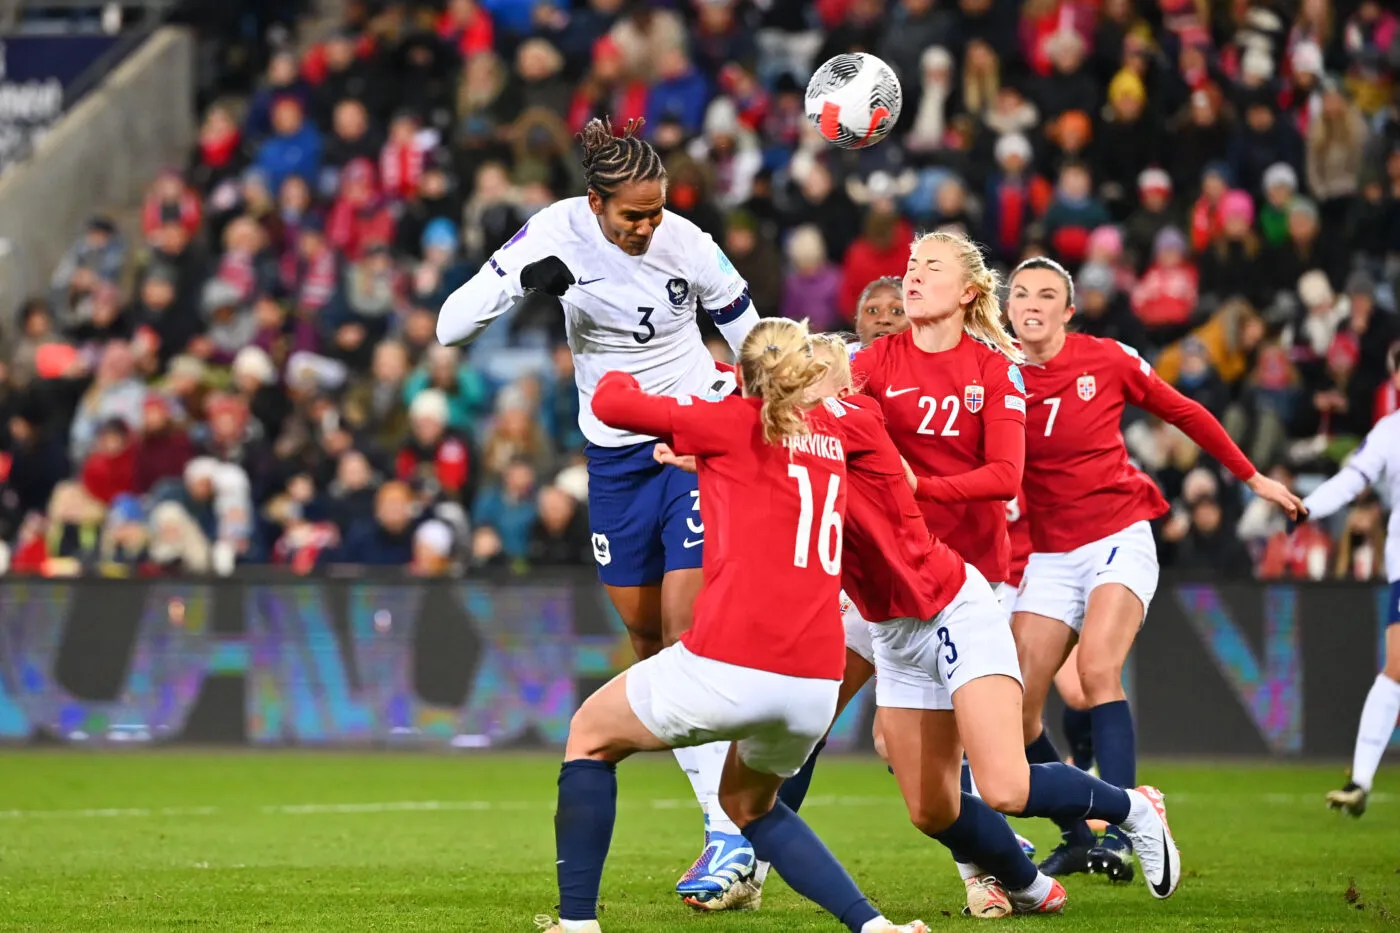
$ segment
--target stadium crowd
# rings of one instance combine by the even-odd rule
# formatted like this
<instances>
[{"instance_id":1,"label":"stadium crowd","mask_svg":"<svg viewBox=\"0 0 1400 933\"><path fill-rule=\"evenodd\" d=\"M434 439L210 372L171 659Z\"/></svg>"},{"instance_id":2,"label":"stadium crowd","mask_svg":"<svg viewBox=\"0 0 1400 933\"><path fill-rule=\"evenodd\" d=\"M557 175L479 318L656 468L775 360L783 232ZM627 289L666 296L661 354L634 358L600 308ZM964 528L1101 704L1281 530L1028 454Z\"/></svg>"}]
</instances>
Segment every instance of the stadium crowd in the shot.
<instances>
[{"instance_id":1,"label":"stadium crowd","mask_svg":"<svg viewBox=\"0 0 1400 933\"><path fill-rule=\"evenodd\" d=\"M583 192L572 137L591 116L641 117L669 172L669 207L712 234L748 282L760 313L810 319L815 329L848 330L866 282L903 272L914 230L954 226L979 239L999 266L1048 253L1076 272L1078 327L1138 347L1173 384L1217 415L1254 461L1305 490L1326 477L1400 397L1388 372L1400 314L1400 16L1375 0L759 0L625 3L621 0L351 0L342 28L318 44L275 49L252 95L209 105L189 160L152 180L134 241L100 213L78 235L45 294L32 297L5 330L0 367L0 530L14 573L229 571L235 564L278 565L302 572L333 562L407 567L429 576L475 568L592 564L578 406L561 320L507 317L467 349L437 346L433 330L440 303L544 204ZM1289 531L1180 434L1143 416L1124 426L1132 451L1175 505L1160 527L1163 565L1267 577L1380 577L1383 505L1370 498L1331 524ZM893 140L859 153L830 148L804 120L802 86L817 62L852 49L881 55L902 77L905 108Z\"/></svg>"}]
</instances>

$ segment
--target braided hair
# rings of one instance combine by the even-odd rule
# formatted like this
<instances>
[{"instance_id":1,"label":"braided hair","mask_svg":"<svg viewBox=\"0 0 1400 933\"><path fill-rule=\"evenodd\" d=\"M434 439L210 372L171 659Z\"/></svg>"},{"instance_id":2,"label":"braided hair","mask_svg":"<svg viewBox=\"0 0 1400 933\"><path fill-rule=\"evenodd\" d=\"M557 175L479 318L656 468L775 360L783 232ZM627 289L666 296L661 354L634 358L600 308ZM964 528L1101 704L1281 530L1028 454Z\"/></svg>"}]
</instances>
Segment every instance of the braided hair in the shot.
<instances>
[{"instance_id":1,"label":"braided hair","mask_svg":"<svg viewBox=\"0 0 1400 933\"><path fill-rule=\"evenodd\" d=\"M588 188L596 192L605 201L612 198L625 184L652 181L666 182L666 173L660 157L656 150L638 135L645 124L644 118L628 119L621 136L614 135L612 124L607 117L590 119L578 136L583 148L582 164Z\"/></svg>"}]
</instances>

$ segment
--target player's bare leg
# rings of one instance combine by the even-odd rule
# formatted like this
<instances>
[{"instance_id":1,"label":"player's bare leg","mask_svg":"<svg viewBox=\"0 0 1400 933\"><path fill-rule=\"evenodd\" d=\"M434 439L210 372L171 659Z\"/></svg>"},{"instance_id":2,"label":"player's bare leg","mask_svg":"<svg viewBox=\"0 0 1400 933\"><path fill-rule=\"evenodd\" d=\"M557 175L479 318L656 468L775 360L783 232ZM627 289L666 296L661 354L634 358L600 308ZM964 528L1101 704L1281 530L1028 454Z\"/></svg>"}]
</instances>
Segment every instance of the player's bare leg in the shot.
<instances>
[{"instance_id":1,"label":"player's bare leg","mask_svg":"<svg viewBox=\"0 0 1400 933\"><path fill-rule=\"evenodd\" d=\"M1123 666L1144 618L1144 607L1140 597L1121 583L1106 583L1092 590L1089 596L1079 643L1077 663L1079 677L1091 715L1099 774L1108 783L1127 789L1137 786L1134 723L1122 684ZM1091 871L1107 874L1112 881L1129 881L1133 878L1132 849L1126 834L1116 827L1109 827L1089 857Z\"/></svg>"},{"instance_id":2,"label":"player's bare leg","mask_svg":"<svg viewBox=\"0 0 1400 933\"><path fill-rule=\"evenodd\" d=\"M732 876L745 880L753 874L754 858L751 847L719 803L720 780L729 742L718 742L673 751L689 780L705 816L705 833L703 851L677 883L677 893L689 902L722 897L733 888ZM703 571L697 568L671 570L665 573L659 591L660 630L662 643L667 647L676 643L693 622L693 606L703 585Z\"/></svg>"},{"instance_id":3,"label":"player's bare leg","mask_svg":"<svg viewBox=\"0 0 1400 933\"><path fill-rule=\"evenodd\" d=\"M1023 752L1025 759L1033 765L1062 761L1044 728L1043 717L1044 707L1052 681L1075 646L1076 638L1074 630L1060 620L1029 612L1017 612L1012 615L1012 629L1024 685L1021 715ZM1096 840L1084 820L1057 821L1063 841L1039 864L1042 871L1055 877L1088 871L1088 854Z\"/></svg>"},{"instance_id":4,"label":"player's bare leg","mask_svg":"<svg viewBox=\"0 0 1400 933\"><path fill-rule=\"evenodd\" d=\"M1030 902L1029 894L1038 894L1038 902L1054 892L1054 881L1041 877L1024 853L1006 821L976 797L961 790L962 745L958 720L953 711L882 707L877 711L891 765L912 821L918 829L946 846L957 862L966 887L968 914L981 919L996 919L1010 915L1015 907L1008 885ZM1011 728L1012 748L1019 746L1016 719L1007 720ZM1059 889L1058 903L1063 903L1063 890Z\"/></svg>"},{"instance_id":5,"label":"player's bare leg","mask_svg":"<svg viewBox=\"0 0 1400 933\"><path fill-rule=\"evenodd\" d=\"M1055 688L1064 703L1062 726L1071 762L1083 770L1090 770L1093 766L1092 726L1089 711L1090 707L1085 697L1078 673L1078 646L1077 644L1053 679Z\"/></svg>"},{"instance_id":6,"label":"player's bare leg","mask_svg":"<svg viewBox=\"0 0 1400 933\"><path fill-rule=\"evenodd\" d=\"M1341 789L1328 792L1326 800L1331 808L1359 818L1365 811L1375 774L1395 728L1400 709L1400 624L1391 623L1386 630L1385 663L1383 671L1377 676L1368 693L1359 723L1351 772L1347 782Z\"/></svg>"},{"instance_id":7,"label":"player's bare leg","mask_svg":"<svg viewBox=\"0 0 1400 933\"><path fill-rule=\"evenodd\" d=\"M758 861L752 878L734 885L723 896L703 901L692 898L687 900L693 907L710 911L729 910L758 910L761 906L762 888L771 866L766 862ZM833 721L838 719L848 704L874 675L875 667L859 654L847 648L846 663ZM826 741L824 737L798 774L784 781L778 792L779 799L795 812L800 809L809 788L816 760ZM883 759L882 742L877 719L876 729L877 750Z\"/></svg>"},{"instance_id":8,"label":"player's bare leg","mask_svg":"<svg viewBox=\"0 0 1400 933\"><path fill-rule=\"evenodd\" d=\"M660 651L663 646L662 601L662 587L659 583L643 586L627 587L604 585L608 596L627 630L629 639L638 660L645 660Z\"/></svg>"}]
</instances>

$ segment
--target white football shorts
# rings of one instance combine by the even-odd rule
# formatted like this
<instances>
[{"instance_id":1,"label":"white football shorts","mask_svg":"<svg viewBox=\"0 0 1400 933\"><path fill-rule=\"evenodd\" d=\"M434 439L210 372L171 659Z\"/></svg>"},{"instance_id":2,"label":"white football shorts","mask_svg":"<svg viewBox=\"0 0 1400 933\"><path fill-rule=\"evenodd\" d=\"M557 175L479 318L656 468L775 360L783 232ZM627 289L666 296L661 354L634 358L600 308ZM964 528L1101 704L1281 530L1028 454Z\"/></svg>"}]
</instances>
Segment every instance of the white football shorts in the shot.
<instances>
[{"instance_id":1,"label":"white football shorts","mask_svg":"<svg viewBox=\"0 0 1400 933\"><path fill-rule=\"evenodd\" d=\"M980 572L968 564L966 581L951 603L932 620L902 619L872 626L876 673L876 706L920 710L952 710L954 693L964 684L984 676L1005 675L1021 683L1017 652L1007 613Z\"/></svg>"},{"instance_id":2,"label":"white football shorts","mask_svg":"<svg viewBox=\"0 0 1400 933\"><path fill-rule=\"evenodd\" d=\"M845 646L869 663L874 664L874 658L871 629L873 625L865 620L850 598L842 591L840 599L845 636Z\"/></svg>"},{"instance_id":3,"label":"white football shorts","mask_svg":"<svg viewBox=\"0 0 1400 933\"><path fill-rule=\"evenodd\" d=\"M832 724L839 691L839 681L797 677L728 664L694 654L678 642L625 671L627 696L632 709L648 731L672 747L686 747L727 740L736 742L740 758L753 770L788 778L799 770Z\"/></svg>"},{"instance_id":4,"label":"white football shorts","mask_svg":"<svg viewBox=\"0 0 1400 933\"><path fill-rule=\"evenodd\" d=\"M1089 595L1096 587L1110 583L1121 584L1135 594L1143 604L1144 619L1158 585L1159 567L1155 542L1148 521L1139 521L1123 530L1068 552L1030 554L1013 611L1031 613L1062 621L1077 633L1081 631Z\"/></svg>"}]
</instances>

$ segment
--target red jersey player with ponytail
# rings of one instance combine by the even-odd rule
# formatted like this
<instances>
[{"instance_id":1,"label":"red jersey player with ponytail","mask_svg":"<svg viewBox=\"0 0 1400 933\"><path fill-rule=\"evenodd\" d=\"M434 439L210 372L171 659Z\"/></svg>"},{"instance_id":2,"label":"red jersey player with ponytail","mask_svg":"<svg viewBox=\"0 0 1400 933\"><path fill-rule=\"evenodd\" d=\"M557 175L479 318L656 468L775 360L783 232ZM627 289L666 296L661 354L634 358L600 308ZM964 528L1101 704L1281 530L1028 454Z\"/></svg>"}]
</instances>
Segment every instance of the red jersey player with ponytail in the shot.
<instances>
[{"instance_id":1,"label":"red jersey player with ponytail","mask_svg":"<svg viewBox=\"0 0 1400 933\"><path fill-rule=\"evenodd\" d=\"M1005 503L1016 496L1024 461L1026 412L1019 368L1020 353L1001 322L996 273L988 268L976 244L960 234L942 231L922 235L914 244L904 278L904 311L912 327L874 342L851 360L855 384L879 403L896 446L920 480L917 494L929 531L946 543L995 587L1009 580L1010 556Z\"/></svg>"},{"instance_id":2,"label":"red jersey player with ponytail","mask_svg":"<svg viewBox=\"0 0 1400 933\"><path fill-rule=\"evenodd\" d=\"M1122 684L1122 667L1155 592L1159 572L1150 522L1169 508L1153 481L1130 463L1119 425L1125 404L1133 404L1176 426L1259 496L1282 507L1293 518L1301 512L1301 500L1256 469L1207 410L1170 387L1135 350L1115 341L1066 332L1074 312L1072 280L1064 268L1051 260L1036 257L1019 265L1011 276L1008 313L1028 363L1023 369L1027 393L1026 460L1021 503L1031 519L1032 550L1014 607L1013 626L1025 688L1023 723L1028 757L1033 763L1060 760L1043 730L1042 711L1051 681L1077 642L1079 678L1092 719L1093 752L1103 779L1122 788L1136 785L1134 728ZM1114 880L1129 880L1133 873L1130 846L1117 827L1109 827L1101 843L1080 820L1060 821L1064 842L1040 867L1050 875L1089 870L1106 873Z\"/></svg>"}]
</instances>

